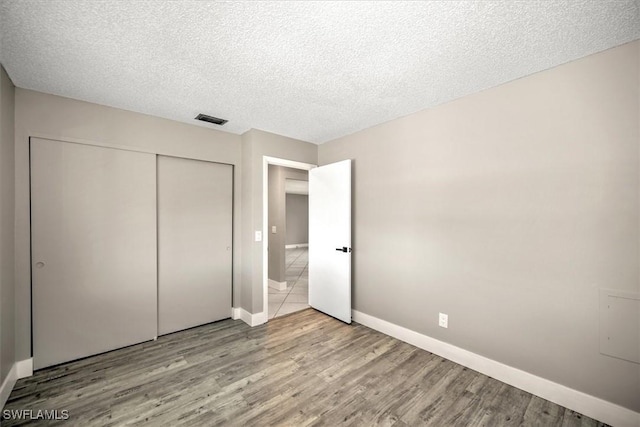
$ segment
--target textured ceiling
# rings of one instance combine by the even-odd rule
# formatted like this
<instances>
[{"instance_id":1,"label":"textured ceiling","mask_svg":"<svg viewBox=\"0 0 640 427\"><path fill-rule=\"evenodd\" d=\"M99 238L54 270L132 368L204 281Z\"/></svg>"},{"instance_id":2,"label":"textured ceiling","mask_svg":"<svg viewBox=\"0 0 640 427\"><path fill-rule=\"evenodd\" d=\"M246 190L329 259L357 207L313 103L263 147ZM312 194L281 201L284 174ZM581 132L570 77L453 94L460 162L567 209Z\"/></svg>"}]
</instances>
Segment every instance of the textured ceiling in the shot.
<instances>
[{"instance_id":1,"label":"textured ceiling","mask_svg":"<svg viewBox=\"0 0 640 427\"><path fill-rule=\"evenodd\" d=\"M237 133L256 128L304 140L320 143L621 44L640 38L640 0L538 1L312 2L94 1L0 0L0 60L17 86L196 124L193 118L201 112L230 120L224 127L206 126Z\"/></svg>"}]
</instances>

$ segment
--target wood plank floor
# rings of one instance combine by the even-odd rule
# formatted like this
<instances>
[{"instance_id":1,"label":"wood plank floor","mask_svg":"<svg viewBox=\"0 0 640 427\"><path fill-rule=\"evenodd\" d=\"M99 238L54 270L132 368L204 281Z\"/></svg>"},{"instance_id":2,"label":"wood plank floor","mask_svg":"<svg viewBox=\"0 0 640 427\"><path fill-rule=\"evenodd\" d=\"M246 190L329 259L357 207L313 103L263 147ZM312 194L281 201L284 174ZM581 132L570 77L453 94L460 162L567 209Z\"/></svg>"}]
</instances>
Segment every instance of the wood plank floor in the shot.
<instances>
[{"instance_id":1,"label":"wood plank floor","mask_svg":"<svg viewBox=\"0 0 640 427\"><path fill-rule=\"evenodd\" d=\"M261 426L272 425L295 426L311 425L460 426L599 426L603 424L469 369L358 324L347 325L308 308L252 329L241 321L227 320L161 337L154 341L38 371L31 377L18 381L4 410L59 410L68 410L69 420L45 424L91 426L150 425L154 426L199 425ZM4 419L1 425L29 425L25 421Z\"/></svg>"}]
</instances>

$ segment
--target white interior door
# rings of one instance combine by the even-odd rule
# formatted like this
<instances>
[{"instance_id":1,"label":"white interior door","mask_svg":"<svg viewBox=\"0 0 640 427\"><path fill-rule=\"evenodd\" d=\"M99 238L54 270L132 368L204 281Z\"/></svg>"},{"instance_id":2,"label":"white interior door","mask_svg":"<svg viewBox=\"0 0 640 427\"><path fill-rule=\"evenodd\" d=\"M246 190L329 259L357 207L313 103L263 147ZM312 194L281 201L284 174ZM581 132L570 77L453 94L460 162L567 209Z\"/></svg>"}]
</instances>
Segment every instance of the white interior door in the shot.
<instances>
[{"instance_id":1,"label":"white interior door","mask_svg":"<svg viewBox=\"0 0 640 427\"><path fill-rule=\"evenodd\" d=\"M309 304L314 308L347 323L351 323L351 160L347 160L309 170Z\"/></svg>"},{"instance_id":2,"label":"white interior door","mask_svg":"<svg viewBox=\"0 0 640 427\"><path fill-rule=\"evenodd\" d=\"M229 165L181 158L158 156L158 294L159 302L158 327L160 335L177 331L230 317L232 302L232 225L233 203L233 167Z\"/></svg>"},{"instance_id":3,"label":"white interior door","mask_svg":"<svg viewBox=\"0 0 640 427\"><path fill-rule=\"evenodd\" d=\"M156 262L156 155L43 139L31 138L32 299L34 367L38 369L152 339L157 335Z\"/></svg>"}]
</instances>

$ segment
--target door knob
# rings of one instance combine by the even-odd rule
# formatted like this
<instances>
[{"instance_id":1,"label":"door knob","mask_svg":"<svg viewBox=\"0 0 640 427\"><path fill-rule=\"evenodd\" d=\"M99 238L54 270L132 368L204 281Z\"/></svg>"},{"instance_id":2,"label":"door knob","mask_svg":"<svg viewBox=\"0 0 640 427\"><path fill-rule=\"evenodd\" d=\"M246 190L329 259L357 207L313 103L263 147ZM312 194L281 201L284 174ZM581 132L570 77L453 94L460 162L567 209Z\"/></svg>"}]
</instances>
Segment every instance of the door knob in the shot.
<instances>
[{"instance_id":1,"label":"door knob","mask_svg":"<svg viewBox=\"0 0 640 427\"><path fill-rule=\"evenodd\" d=\"M42 262L37 262L36 265L37 268L43 268L45 264Z\"/></svg>"}]
</instances>

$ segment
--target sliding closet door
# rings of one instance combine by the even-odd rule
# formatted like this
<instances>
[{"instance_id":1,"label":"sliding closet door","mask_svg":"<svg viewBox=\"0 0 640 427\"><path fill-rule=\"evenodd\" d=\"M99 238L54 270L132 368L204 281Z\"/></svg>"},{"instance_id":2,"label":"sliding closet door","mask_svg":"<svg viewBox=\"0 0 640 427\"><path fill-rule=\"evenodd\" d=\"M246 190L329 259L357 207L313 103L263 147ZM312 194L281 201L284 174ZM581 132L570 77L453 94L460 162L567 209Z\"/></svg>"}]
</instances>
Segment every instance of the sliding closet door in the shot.
<instances>
[{"instance_id":1,"label":"sliding closet door","mask_svg":"<svg viewBox=\"0 0 640 427\"><path fill-rule=\"evenodd\" d=\"M157 162L158 190L158 248L159 334L165 334L230 317L231 311L232 269L232 209L233 167L228 165L170 157L158 156Z\"/></svg>"},{"instance_id":2,"label":"sliding closet door","mask_svg":"<svg viewBox=\"0 0 640 427\"><path fill-rule=\"evenodd\" d=\"M152 339L157 335L156 250L156 206L155 155L48 140L31 138L32 287L34 367L41 368Z\"/></svg>"}]
</instances>

